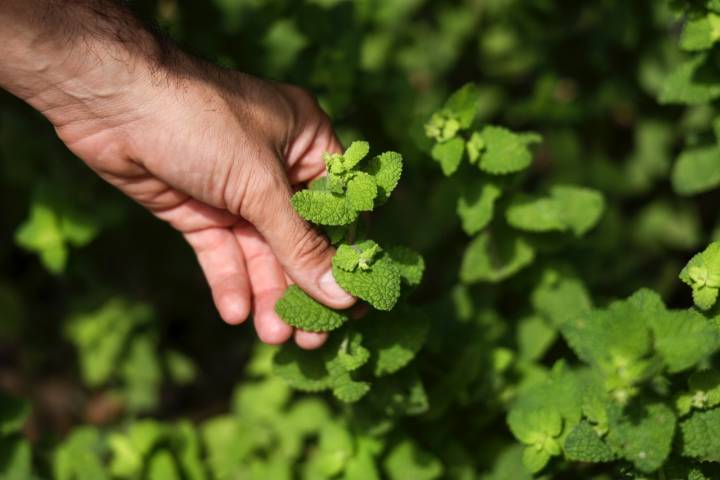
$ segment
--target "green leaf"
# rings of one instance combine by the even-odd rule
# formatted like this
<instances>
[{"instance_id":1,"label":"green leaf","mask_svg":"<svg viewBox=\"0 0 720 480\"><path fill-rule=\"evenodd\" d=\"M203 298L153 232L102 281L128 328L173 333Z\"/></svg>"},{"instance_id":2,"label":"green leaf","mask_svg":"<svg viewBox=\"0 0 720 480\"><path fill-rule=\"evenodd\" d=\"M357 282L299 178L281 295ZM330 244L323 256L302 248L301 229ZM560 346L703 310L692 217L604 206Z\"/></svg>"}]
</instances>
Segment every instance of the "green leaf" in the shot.
<instances>
[{"instance_id":1,"label":"green leaf","mask_svg":"<svg viewBox=\"0 0 720 480\"><path fill-rule=\"evenodd\" d=\"M359 401L370 389L370 384L366 382L362 382L351 380L349 376L344 376L342 381L337 381L335 385L333 386L332 391L336 398L345 403L353 403Z\"/></svg>"},{"instance_id":2,"label":"green leaf","mask_svg":"<svg viewBox=\"0 0 720 480\"><path fill-rule=\"evenodd\" d=\"M344 338L339 350L338 355L339 360L344 368L348 371L355 371L367 363L370 358L370 352L363 344L363 335L354 332L350 332L347 337Z\"/></svg>"},{"instance_id":3,"label":"green leaf","mask_svg":"<svg viewBox=\"0 0 720 480\"><path fill-rule=\"evenodd\" d=\"M355 454L349 459L346 465L343 480L380 480L380 474L376 465L376 459L375 459L378 441L372 438L360 437L356 439L357 446Z\"/></svg>"},{"instance_id":4,"label":"green leaf","mask_svg":"<svg viewBox=\"0 0 720 480\"><path fill-rule=\"evenodd\" d=\"M54 453L52 469L54 478L58 480L83 480L92 478L94 480L109 480L110 476L106 471L102 461L102 452L99 432L95 428L86 426L75 429Z\"/></svg>"},{"instance_id":5,"label":"green leaf","mask_svg":"<svg viewBox=\"0 0 720 480\"><path fill-rule=\"evenodd\" d=\"M460 123L456 115L452 112L446 109L441 110L441 111L433 113L430 119L425 125L425 133L427 137L439 142L446 142L456 137L456 136L460 130Z\"/></svg>"},{"instance_id":6,"label":"green leaf","mask_svg":"<svg viewBox=\"0 0 720 480\"><path fill-rule=\"evenodd\" d=\"M156 480L180 478L180 473L178 471L171 453L163 449L153 454L148 461L147 474L148 479L152 480Z\"/></svg>"},{"instance_id":7,"label":"green leaf","mask_svg":"<svg viewBox=\"0 0 720 480\"><path fill-rule=\"evenodd\" d=\"M696 412L680 424L682 443L682 452L684 456L691 457L703 461L720 462L720 407L715 409L703 412Z\"/></svg>"},{"instance_id":8,"label":"green leaf","mask_svg":"<svg viewBox=\"0 0 720 480\"><path fill-rule=\"evenodd\" d=\"M377 196L378 192L377 186L373 177L365 172L355 172L346 185L346 199L354 210L358 211L371 211L376 203L374 201Z\"/></svg>"},{"instance_id":9,"label":"green leaf","mask_svg":"<svg viewBox=\"0 0 720 480\"><path fill-rule=\"evenodd\" d=\"M505 448L495 457L493 467L491 473L486 476L481 476L482 480L533 480L533 475L523 466L523 456L525 448L517 444L513 444Z\"/></svg>"},{"instance_id":10,"label":"green leaf","mask_svg":"<svg viewBox=\"0 0 720 480\"><path fill-rule=\"evenodd\" d=\"M679 274L681 280L692 288L694 304L703 310L709 310L716 302L718 290L720 287L720 242L712 242L704 251L693 256Z\"/></svg>"},{"instance_id":11,"label":"green leaf","mask_svg":"<svg viewBox=\"0 0 720 480\"><path fill-rule=\"evenodd\" d=\"M311 460L312 464L311 468L315 475L321 475L321 478L331 478L341 473L352 456L353 450L353 440L351 434L345 426L336 422L329 422L320 430L319 443L318 447Z\"/></svg>"},{"instance_id":12,"label":"green leaf","mask_svg":"<svg viewBox=\"0 0 720 480\"><path fill-rule=\"evenodd\" d=\"M427 393L417 372L414 368L410 367L402 370L398 373L380 378L374 382L369 397L370 401L376 410L390 417L399 417L420 415L428 411L430 406Z\"/></svg>"},{"instance_id":13,"label":"green leaf","mask_svg":"<svg viewBox=\"0 0 720 480\"><path fill-rule=\"evenodd\" d=\"M501 189L496 185L490 182L476 183L471 187L464 188L458 200L457 208L457 212L461 219L464 231L469 235L473 235L479 232L489 224L493 216L495 203L502 193Z\"/></svg>"},{"instance_id":14,"label":"green leaf","mask_svg":"<svg viewBox=\"0 0 720 480\"><path fill-rule=\"evenodd\" d=\"M374 307L380 310L391 310L400 296L400 288L401 274L393 261L388 255L381 255L368 269L349 272L333 264L333 276L341 287L350 293L368 302Z\"/></svg>"},{"instance_id":15,"label":"green leaf","mask_svg":"<svg viewBox=\"0 0 720 480\"><path fill-rule=\"evenodd\" d=\"M472 83L468 83L459 89L451 95L443 107L453 113L459 124L459 129L468 129L472 124L477 114L480 97L480 93L476 85Z\"/></svg>"},{"instance_id":16,"label":"green leaf","mask_svg":"<svg viewBox=\"0 0 720 480\"><path fill-rule=\"evenodd\" d=\"M310 392L315 392L331 388L332 380L328 372L326 363L328 359L325 350L332 347L325 346L318 350L308 351L301 350L296 345L284 344L276 353L273 359L273 373L283 379L292 387L298 390Z\"/></svg>"},{"instance_id":17,"label":"green leaf","mask_svg":"<svg viewBox=\"0 0 720 480\"><path fill-rule=\"evenodd\" d=\"M368 269L373 262L376 255L380 253L381 249L377 243L371 240L365 240L352 245L344 244L339 246L333 258L333 264L339 268L348 272L353 272L359 267L363 270Z\"/></svg>"},{"instance_id":18,"label":"green leaf","mask_svg":"<svg viewBox=\"0 0 720 480\"><path fill-rule=\"evenodd\" d=\"M702 235L701 231L700 216L696 209L692 206L687 204L672 204L662 200L656 202L652 202L639 213L634 222L633 235L641 245L651 248L666 247L678 250L686 250L695 249L700 245Z\"/></svg>"},{"instance_id":19,"label":"green leaf","mask_svg":"<svg viewBox=\"0 0 720 480\"><path fill-rule=\"evenodd\" d=\"M132 444L142 456L146 456L158 445L166 439L168 432L164 425L154 420L147 419L135 421L128 429L128 436Z\"/></svg>"},{"instance_id":20,"label":"green leaf","mask_svg":"<svg viewBox=\"0 0 720 480\"><path fill-rule=\"evenodd\" d=\"M99 308L89 312L73 315L65 325L65 335L76 347L79 351L81 372L84 380L90 386L98 386L110 380L112 376L118 374L122 364L121 359L135 330L153 321L154 313L149 306L141 303L131 303L119 297L108 301Z\"/></svg>"},{"instance_id":21,"label":"green leaf","mask_svg":"<svg viewBox=\"0 0 720 480\"><path fill-rule=\"evenodd\" d=\"M398 152L388 151L370 159L365 169L367 173L373 176L377 185L378 194L375 200L376 206L385 203L397 185L401 176L403 167L402 156Z\"/></svg>"},{"instance_id":22,"label":"green leaf","mask_svg":"<svg viewBox=\"0 0 720 480\"><path fill-rule=\"evenodd\" d=\"M365 141L354 141L345 151L343 155L343 159L345 168L349 170L355 167L360 161L366 157L369 151L369 143Z\"/></svg>"},{"instance_id":23,"label":"green leaf","mask_svg":"<svg viewBox=\"0 0 720 480\"><path fill-rule=\"evenodd\" d=\"M497 237L484 231L472 241L467 248L463 257L460 273L461 280L466 283L485 282L497 283L512 276L533 262L535 254L531 245L520 236L511 237L503 236Z\"/></svg>"},{"instance_id":24,"label":"green leaf","mask_svg":"<svg viewBox=\"0 0 720 480\"><path fill-rule=\"evenodd\" d=\"M720 405L720 372L713 370L704 370L693 373L688 380L689 387L689 391L681 393L676 400L676 406L681 416L688 413L693 409L706 409Z\"/></svg>"},{"instance_id":25,"label":"green leaf","mask_svg":"<svg viewBox=\"0 0 720 480\"><path fill-rule=\"evenodd\" d=\"M351 223L356 219L358 215L357 211L353 209L351 204L346 201L345 197L326 191L306 190L302 190L295 193L292 197L292 204L296 211L305 219L311 222L322 225L339 226Z\"/></svg>"},{"instance_id":26,"label":"green leaf","mask_svg":"<svg viewBox=\"0 0 720 480\"><path fill-rule=\"evenodd\" d=\"M0 437L20 431L27 419L30 413L30 404L20 399L4 395L0 391Z\"/></svg>"},{"instance_id":27,"label":"green leaf","mask_svg":"<svg viewBox=\"0 0 720 480\"><path fill-rule=\"evenodd\" d=\"M150 335L135 335L129 344L126 356L120 367L120 375L125 384L124 393L127 399L128 408L132 411L140 411L153 408L158 402L160 384L162 380L162 370L157 349L157 341Z\"/></svg>"},{"instance_id":28,"label":"green leaf","mask_svg":"<svg viewBox=\"0 0 720 480\"><path fill-rule=\"evenodd\" d=\"M670 452L676 424L675 416L671 408L661 403L646 403L622 415L618 410L611 418L610 429L608 435L608 442L612 449L635 466L641 472L649 473L657 470L664 464Z\"/></svg>"},{"instance_id":29,"label":"green leaf","mask_svg":"<svg viewBox=\"0 0 720 480\"><path fill-rule=\"evenodd\" d=\"M242 471L247 459L248 452L255 448L255 443L248 444L252 438L248 438L247 432L242 432L240 425L233 416L226 415L212 417L201 426L201 435L207 454L206 463L214 478L230 478Z\"/></svg>"},{"instance_id":30,"label":"green leaf","mask_svg":"<svg viewBox=\"0 0 720 480\"><path fill-rule=\"evenodd\" d=\"M109 468L112 475L120 477L131 477L137 475L142 471L143 465L143 456L133 445L130 438L125 435L113 433L108 437L108 442L112 455L111 462Z\"/></svg>"},{"instance_id":31,"label":"green leaf","mask_svg":"<svg viewBox=\"0 0 720 480\"><path fill-rule=\"evenodd\" d=\"M514 133L502 127L486 126L480 133L485 147L478 164L480 169L490 174L501 175L517 172L528 168L532 161L532 154L527 146L537 140L535 137L526 137L520 134Z\"/></svg>"},{"instance_id":32,"label":"green leaf","mask_svg":"<svg viewBox=\"0 0 720 480\"><path fill-rule=\"evenodd\" d=\"M237 418L241 421L249 419L258 420L263 419L268 420L272 420L280 414L286 406L292 394L291 390L283 380L275 376L271 376L259 381L242 383L236 389L233 396L232 409Z\"/></svg>"},{"instance_id":33,"label":"green leaf","mask_svg":"<svg viewBox=\"0 0 720 480\"><path fill-rule=\"evenodd\" d=\"M687 20L680 39L680 45L682 49L689 51L697 51L710 49L717 40L720 39L720 16L713 13L709 13L701 16L694 16Z\"/></svg>"},{"instance_id":34,"label":"green leaf","mask_svg":"<svg viewBox=\"0 0 720 480\"><path fill-rule=\"evenodd\" d=\"M653 333L655 350L662 357L671 373L675 373L692 367L708 357L720 348L720 336L717 328L700 313L693 309L685 311L671 311L664 315L657 315L649 319L649 325Z\"/></svg>"},{"instance_id":35,"label":"green leaf","mask_svg":"<svg viewBox=\"0 0 720 480\"><path fill-rule=\"evenodd\" d=\"M613 461L614 457L613 453L609 446L602 440L590 424L585 420L576 425L568 435L565 440L564 447L564 452L568 459L576 461L597 463Z\"/></svg>"},{"instance_id":36,"label":"green leaf","mask_svg":"<svg viewBox=\"0 0 720 480\"><path fill-rule=\"evenodd\" d=\"M262 40L265 51L264 56L268 69L276 75L278 75L290 69L295 63L299 54L308 45L308 40L298 28L293 19L280 19L272 24L267 30Z\"/></svg>"},{"instance_id":37,"label":"green leaf","mask_svg":"<svg viewBox=\"0 0 720 480\"><path fill-rule=\"evenodd\" d=\"M273 372L282 378L292 387L304 391L317 391L330 389L337 398L345 402L356 402L370 390L370 385L365 382L355 381L350 372L360 367L362 363L368 360L369 356L362 351L361 344L346 335L335 335L320 349L309 351L303 350L295 345L285 344L277 352L273 360Z\"/></svg>"},{"instance_id":38,"label":"green leaf","mask_svg":"<svg viewBox=\"0 0 720 480\"><path fill-rule=\"evenodd\" d=\"M485 147L485 144L481 134L478 132L473 132L468 140L466 144L466 148L470 165L475 165L480 157L481 154Z\"/></svg>"},{"instance_id":39,"label":"green leaf","mask_svg":"<svg viewBox=\"0 0 720 480\"><path fill-rule=\"evenodd\" d=\"M595 190L581 187L565 185L561 185L551 188L551 195L561 207L560 211L563 221L576 236L580 236L584 234L596 225L600 218L605 207L605 203L601 194Z\"/></svg>"},{"instance_id":40,"label":"green leaf","mask_svg":"<svg viewBox=\"0 0 720 480\"><path fill-rule=\"evenodd\" d=\"M706 103L720 97L720 76L712 66L706 63L707 55L700 54L674 68L665 80L659 98L660 104L672 104L676 103L694 105Z\"/></svg>"},{"instance_id":41,"label":"green leaf","mask_svg":"<svg viewBox=\"0 0 720 480\"><path fill-rule=\"evenodd\" d=\"M402 246L393 246L387 249L387 254L394 264L403 280L410 286L415 286L420 284L422 280L425 267L425 263L423 258L420 254L409 248Z\"/></svg>"},{"instance_id":42,"label":"green leaf","mask_svg":"<svg viewBox=\"0 0 720 480\"><path fill-rule=\"evenodd\" d=\"M557 337L557 330L549 326L542 318L533 316L524 319L519 322L517 330L517 340L520 356L527 360L538 360L544 355L547 350L555 341Z\"/></svg>"},{"instance_id":43,"label":"green leaf","mask_svg":"<svg viewBox=\"0 0 720 480\"><path fill-rule=\"evenodd\" d=\"M326 332L334 330L340 327L348 320L347 316L331 309L321 304L308 295L295 284L289 286L283 295L277 302L275 306L275 311L285 323L294 327L311 332Z\"/></svg>"},{"instance_id":44,"label":"green leaf","mask_svg":"<svg viewBox=\"0 0 720 480\"><path fill-rule=\"evenodd\" d=\"M185 385L193 382L197 375L197 368L191 359L182 353L171 350L164 353L164 361L171 379L176 383L180 385Z\"/></svg>"},{"instance_id":45,"label":"green leaf","mask_svg":"<svg viewBox=\"0 0 720 480\"><path fill-rule=\"evenodd\" d=\"M204 459L204 453L196 427L190 421L184 420L176 425L173 431L172 442L173 451L177 453L177 458L179 466L187 480L206 480L208 477L206 473L206 467Z\"/></svg>"},{"instance_id":46,"label":"green leaf","mask_svg":"<svg viewBox=\"0 0 720 480\"><path fill-rule=\"evenodd\" d=\"M441 462L429 453L421 449L415 442L406 439L395 445L388 454L383 464L384 469L390 480L432 480L440 477L443 473L443 466Z\"/></svg>"},{"instance_id":47,"label":"green leaf","mask_svg":"<svg viewBox=\"0 0 720 480\"><path fill-rule=\"evenodd\" d=\"M546 440L557 437L561 434L563 427L563 420L557 411L550 409L528 409L520 407L518 408L512 408L507 419L510 429L515 437L525 444L531 446L535 446L539 449L544 449Z\"/></svg>"},{"instance_id":48,"label":"green leaf","mask_svg":"<svg viewBox=\"0 0 720 480\"><path fill-rule=\"evenodd\" d=\"M709 287L700 287L696 289L693 289L692 294L694 304L699 308L703 310L709 310L716 302L718 295L718 289Z\"/></svg>"},{"instance_id":49,"label":"green leaf","mask_svg":"<svg viewBox=\"0 0 720 480\"><path fill-rule=\"evenodd\" d=\"M604 200L600 193L590 189L572 186L556 186L551 189L550 197L532 198L520 198L513 201L505 212L509 224L517 228L533 232L561 231L570 230L577 236L581 236L597 223L604 208Z\"/></svg>"},{"instance_id":50,"label":"green leaf","mask_svg":"<svg viewBox=\"0 0 720 480\"><path fill-rule=\"evenodd\" d=\"M63 271L67 262L68 250L65 244L61 228L61 220L50 207L42 203L33 203L29 218L19 226L15 234L15 241L21 247L29 251L37 253L40 257L43 264L49 271L56 274Z\"/></svg>"},{"instance_id":51,"label":"green leaf","mask_svg":"<svg viewBox=\"0 0 720 480\"><path fill-rule=\"evenodd\" d=\"M433 159L440 163L443 172L445 176L450 176L455 172L461 163L465 148L465 141L459 137L455 137L445 142L435 144L431 151L431 155Z\"/></svg>"},{"instance_id":52,"label":"green leaf","mask_svg":"<svg viewBox=\"0 0 720 480\"><path fill-rule=\"evenodd\" d=\"M679 195L688 196L698 194L716 188L720 185L720 148L713 146L707 147L695 148L683 151L674 164L672 172L672 182L673 188Z\"/></svg>"},{"instance_id":53,"label":"green leaf","mask_svg":"<svg viewBox=\"0 0 720 480\"><path fill-rule=\"evenodd\" d=\"M532 473L537 473L545 467L551 458L551 456L547 451L530 446L523 449L522 460L523 465Z\"/></svg>"},{"instance_id":54,"label":"green leaf","mask_svg":"<svg viewBox=\"0 0 720 480\"><path fill-rule=\"evenodd\" d=\"M520 197L513 200L507 209L505 214L508 222L511 226L524 230L533 232L560 231L566 230L567 226L563 221L561 211L562 207L555 199L549 198L544 198Z\"/></svg>"},{"instance_id":55,"label":"green leaf","mask_svg":"<svg viewBox=\"0 0 720 480\"><path fill-rule=\"evenodd\" d=\"M571 347L581 359L593 366L602 376L606 390L610 391L620 403L625 403L634 392L633 386L648 375L650 365L645 358L651 351L651 336L647 325L652 317L666 314L665 307L657 294L647 290L640 290L626 300L611 303L607 309L597 310L577 318L573 318L561 326L561 332Z\"/></svg>"},{"instance_id":56,"label":"green leaf","mask_svg":"<svg viewBox=\"0 0 720 480\"><path fill-rule=\"evenodd\" d=\"M420 310L401 304L391 312L374 312L370 318L365 318L359 328L365 339L365 343L371 352L374 376L382 376L394 373L407 366L416 355L425 342L429 329L430 322L426 315Z\"/></svg>"},{"instance_id":57,"label":"green leaf","mask_svg":"<svg viewBox=\"0 0 720 480\"><path fill-rule=\"evenodd\" d=\"M18 435L9 436L4 438L0 436L0 477L3 480L26 480L36 478L32 474L32 452L30 443L25 439Z\"/></svg>"},{"instance_id":58,"label":"green leaf","mask_svg":"<svg viewBox=\"0 0 720 480\"><path fill-rule=\"evenodd\" d=\"M592 308L592 303L588 292L583 283L577 278L571 275L565 275L551 269L544 272L541 281L532 293L531 302L536 311L558 328L569 321L584 317Z\"/></svg>"}]
</instances>

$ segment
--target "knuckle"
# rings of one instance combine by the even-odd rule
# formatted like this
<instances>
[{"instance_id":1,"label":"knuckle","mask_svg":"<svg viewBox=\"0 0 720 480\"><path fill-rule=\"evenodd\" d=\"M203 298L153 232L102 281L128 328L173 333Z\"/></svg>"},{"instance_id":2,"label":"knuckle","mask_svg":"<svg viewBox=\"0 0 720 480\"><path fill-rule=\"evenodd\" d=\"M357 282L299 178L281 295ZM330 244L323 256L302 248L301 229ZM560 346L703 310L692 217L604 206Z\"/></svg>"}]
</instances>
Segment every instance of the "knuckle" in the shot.
<instances>
[{"instance_id":1,"label":"knuckle","mask_svg":"<svg viewBox=\"0 0 720 480\"><path fill-rule=\"evenodd\" d=\"M304 224L304 230L297 235L296 240L293 246L293 257L300 267L311 267L316 266L321 263L330 250L330 244L324 237L308 226Z\"/></svg>"},{"instance_id":2,"label":"knuckle","mask_svg":"<svg viewBox=\"0 0 720 480\"><path fill-rule=\"evenodd\" d=\"M261 166L250 174L246 176L246 185L242 187L243 195L237 195L234 208L239 215L253 223L265 221L270 221L276 213L268 210L277 207L285 197L289 197L289 189L284 180L274 173L266 166Z\"/></svg>"},{"instance_id":3,"label":"knuckle","mask_svg":"<svg viewBox=\"0 0 720 480\"><path fill-rule=\"evenodd\" d=\"M294 85L290 86L292 94L293 94L299 104L306 109L313 111L323 112L316 97L313 93L306 89Z\"/></svg>"}]
</instances>

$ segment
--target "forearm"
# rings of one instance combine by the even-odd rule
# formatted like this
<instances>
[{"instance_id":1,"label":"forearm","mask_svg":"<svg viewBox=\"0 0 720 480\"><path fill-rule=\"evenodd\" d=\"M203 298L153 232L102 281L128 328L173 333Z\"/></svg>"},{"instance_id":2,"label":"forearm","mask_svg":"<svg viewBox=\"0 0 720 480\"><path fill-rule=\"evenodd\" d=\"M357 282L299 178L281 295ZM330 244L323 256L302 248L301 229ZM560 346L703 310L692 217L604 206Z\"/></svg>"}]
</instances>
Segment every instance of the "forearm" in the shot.
<instances>
[{"instance_id":1,"label":"forearm","mask_svg":"<svg viewBox=\"0 0 720 480\"><path fill-rule=\"evenodd\" d=\"M44 114L57 126L96 114L111 119L115 103L126 103L143 92L138 83L162 80L165 65L173 61L172 57L179 54L166 46L120 3L112 0L1 0L0 5L0 80L0 86L26 101Z\"/></svg>"}]
</instances>

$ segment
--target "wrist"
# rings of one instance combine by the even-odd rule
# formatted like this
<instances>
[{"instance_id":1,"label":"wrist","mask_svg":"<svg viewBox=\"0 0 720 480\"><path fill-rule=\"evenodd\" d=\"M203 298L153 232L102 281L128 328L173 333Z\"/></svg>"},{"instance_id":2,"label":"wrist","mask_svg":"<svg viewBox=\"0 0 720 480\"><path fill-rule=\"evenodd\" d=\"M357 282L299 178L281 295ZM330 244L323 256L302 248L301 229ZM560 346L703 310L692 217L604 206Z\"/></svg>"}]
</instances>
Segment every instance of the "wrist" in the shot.
<instances>
[{"instance_id":1,"label":"wrist","mask_svg":"<svg viewBox=\"0 0 720 480\"><path fill-rule=\"evenodd\" d=\"M111 0L77 0L73 2L59 2L52 0L3 0L0 10L0 21L4 26L0 41L0 86L24 100L47 117L56 128L97 120L112 122L114 117L127 111L126 104L141 104L151 97L150 91L153 82L157 83L164 72L164 64L179 53L164 44L118 2Z\"/></svg>"}]
</instances>

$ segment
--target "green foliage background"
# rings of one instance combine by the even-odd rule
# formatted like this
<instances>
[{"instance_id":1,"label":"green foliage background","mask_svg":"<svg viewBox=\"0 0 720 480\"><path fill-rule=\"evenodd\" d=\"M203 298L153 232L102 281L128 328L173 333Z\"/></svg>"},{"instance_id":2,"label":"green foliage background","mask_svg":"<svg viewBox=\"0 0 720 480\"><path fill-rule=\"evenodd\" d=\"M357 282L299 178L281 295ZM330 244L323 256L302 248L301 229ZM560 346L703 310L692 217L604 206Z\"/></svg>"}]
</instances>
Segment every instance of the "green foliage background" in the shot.
<instances>
[{"instance_id":1,"label":"green foliage background","mask_svg":"<svg viewBox=\"0 0 720 480\"><path fill-rule=\"evenodd\" d=\"M720 478L720 398L716 306L718 261L707 260L708 279L701 286L690 271L685 277L702 309L678 276L691 256L719 237L717 209L720 179L718 50L720 1L431 0L147 0L133 5L197 55L254 74L295 83L313 91L331 116L344 142L368 138L376 151L394 150L404 154L404 175L391 200L371 220L372 235L382 244L407 244L425 255L425 281L410 297L415 310L398 310L397 325L429 318L427 340L413 363L373 387L371 399L347 406L327 394L298 394L272 371L272 349L256 344L251 326L231 327L220 322L192 253L179 236L106 185L64 149L47 122L8 94L0 96L0 385L0 456L0 478L119 479L284 479L521 479ZM490 124L542 135L525 170L502 178L478 210L476 190L491 182L492 173L455 146ZM590 208L571 214L558 186L570 184L602 194L602 213L590 230L581 225ZM469 101L475 123L428 138L424 127L434 113L461 119ZM471 100L445 106L447 97L468 82L478 86ZM487 255L490 236L500 244ZM503 191L494 212L485 211Z\"/></svg>"}]
</instances>

